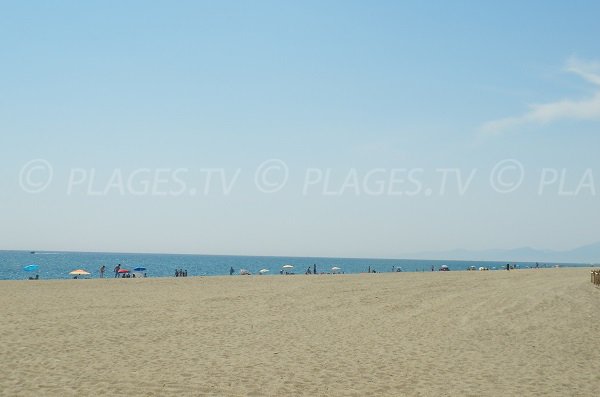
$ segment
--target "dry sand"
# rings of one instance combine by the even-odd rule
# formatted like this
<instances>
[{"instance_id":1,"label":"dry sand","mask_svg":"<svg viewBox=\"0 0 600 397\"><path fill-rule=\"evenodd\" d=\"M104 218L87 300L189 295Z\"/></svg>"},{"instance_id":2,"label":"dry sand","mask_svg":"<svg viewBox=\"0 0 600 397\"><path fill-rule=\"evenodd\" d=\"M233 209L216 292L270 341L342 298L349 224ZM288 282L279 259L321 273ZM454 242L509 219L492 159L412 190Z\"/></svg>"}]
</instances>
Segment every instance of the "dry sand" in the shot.
<instances>
[{"instance_id":1,"label":"dry sand","mask_svg":"<svg viewBox=\"0 0 600 397\"><path fill-rule=\"evenodd\" d=\"M600 395L600 290L590 283L589 268L514 271L291 276L25 281L0 281L0 394L8 396L187 395L241 396L591 396Z\"/></svg>"}]
</instances>

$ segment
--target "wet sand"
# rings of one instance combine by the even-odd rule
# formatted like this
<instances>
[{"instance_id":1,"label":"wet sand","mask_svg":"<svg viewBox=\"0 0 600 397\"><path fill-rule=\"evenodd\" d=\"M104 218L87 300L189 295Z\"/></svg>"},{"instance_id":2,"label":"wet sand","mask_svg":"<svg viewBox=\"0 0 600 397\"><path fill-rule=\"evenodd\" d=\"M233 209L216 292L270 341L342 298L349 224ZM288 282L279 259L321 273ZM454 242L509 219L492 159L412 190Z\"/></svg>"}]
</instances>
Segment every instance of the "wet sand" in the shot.
<instances>
[{"instance_id":1,"label":"wet sand","mask_svg":"<svg viewBox=\"0 0 600 397\"><path fill-rule=\"evenodd\" d=\"M255 396L594 396L600 393L600 290L590 283L590 268L566 268L558 269L476 272L443 272L343 275L247 276L195 278L0 281L0 396L162 396L166 395Z\"/></svg>"}]
</instances>

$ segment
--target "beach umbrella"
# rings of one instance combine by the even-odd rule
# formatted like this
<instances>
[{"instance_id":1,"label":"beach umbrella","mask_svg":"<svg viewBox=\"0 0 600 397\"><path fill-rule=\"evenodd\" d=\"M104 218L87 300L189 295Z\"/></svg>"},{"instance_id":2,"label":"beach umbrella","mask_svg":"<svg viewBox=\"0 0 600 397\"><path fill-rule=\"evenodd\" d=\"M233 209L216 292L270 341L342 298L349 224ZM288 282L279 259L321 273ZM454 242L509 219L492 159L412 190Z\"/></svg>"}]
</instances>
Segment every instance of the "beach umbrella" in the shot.
<instances>
[{"instance_id":1,"label":"beach umbrella","mask_svg":"<svg viewBox=\"0 0 600 397\"><path fill-rule=\"evenodd\" d=\"M258 272L261 274L264 274L270 271L267 269L262 269Z\"/></svg>"},{"instance_id":2,"label":"beach umbrella","mask_svg":"<svg viewBox=\"0 0 600 397\"><path fill-rule=\"evenodd\" d=\"M282 266L282 273L285 272L285 274L290 274L293 270L294 266L289 264L287 264Z\"/></svg>"},{"instance_id":3,"label":"beach umbrella","mask_svg":"<svg viewBox=\"0 0 600 397\"><path fill-rule=\"evenodd\" d=\"M333 273L336 273L340 271L342 269L339 267L332 267L331 269Z\"/></svg>"},{"instance_id":4,"label":"beach umbrella","mask_svg":"<svg viewBox=\"0 0 600 397\"><path fill-rule=\"evenodd\" d=\"M142 267L138 267L133 269L134 271L138 271L141 272L146 271L146 268Z\"/></svg>"},{"instance_id":5,"label":"beach umbrella","mask_svg":"<svg viewBox=\"0 0 600 397\"><path fill-rule=\"evenodd\" d=\"M82 269L77 269L72 271L68 274L73 275L90 275L90 273Z\"/></svg>"},{"instance_id":6,"label":"beach umbrella","mask_svg":"<svg viewBox=\"0 0 600 397\"><path fill-rule=\"evenodd\" d=\"M29 265L28 265L23 268L24 271L29 271L27 272L33 271L37 271L39 269L39 265L33 264Z\"/></svg>"},{"instance_id":7,"label":"beach umbrella","mask_svg":"<svg viewBox=\"0 0 600 397\"><path fill-rule=\"evenodd\" d=\"M130 271L126 269L120 269L119 268L118 273L129 273Z\"/></svg>"}]
</instances>

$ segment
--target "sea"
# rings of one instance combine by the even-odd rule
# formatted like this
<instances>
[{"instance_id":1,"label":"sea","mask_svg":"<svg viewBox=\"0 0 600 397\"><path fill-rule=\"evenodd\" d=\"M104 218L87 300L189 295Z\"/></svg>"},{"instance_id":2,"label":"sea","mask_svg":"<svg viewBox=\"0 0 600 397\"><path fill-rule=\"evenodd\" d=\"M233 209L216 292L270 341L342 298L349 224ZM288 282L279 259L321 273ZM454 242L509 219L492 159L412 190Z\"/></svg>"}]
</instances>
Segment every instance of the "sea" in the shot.
<instances>
[{"instance_id":1,"label":"sea","mask_svg":"<svg viewBox=\"0 0 600 397\"><path fill-rule=\"evenodd\" d=\"M229 275L232 268L234 275L239 275L242 269L254 275L270 276L281 275L283 265L293 265L286 268L287 273L304 274L310 267L311 273L316 265L317 273L331 273L335 272L348 274L372 271L379 273L384 272L410 272L437 271L444 265L451 271L466 271L472 266L478 269L482 267L492 270L505 270L507 262L432 260L337 258L254 256L200 255L184 254L103 253L95 252L56 252L0 251L0 280L13 280L26 279L38 275L40 279L65 279L74 277L69 272L80 268L91 274L85 278L99 278L101 265L106 267L105 277L114 277L113 269L119 263L123 269L132 270L139 268L146 269L136 273L138 277L144 274L148 277L174 277L176 270L185 270L188 276L216 276ZM517 269L537 267L535 262L509 263ZM583 264L559 264L566 267L590 266ZM554 267L558 265L547 263L538 263L539 267ZM25 267L31 265L37 265L36 270L26 272Z\"/></svg>"}]
</instances>

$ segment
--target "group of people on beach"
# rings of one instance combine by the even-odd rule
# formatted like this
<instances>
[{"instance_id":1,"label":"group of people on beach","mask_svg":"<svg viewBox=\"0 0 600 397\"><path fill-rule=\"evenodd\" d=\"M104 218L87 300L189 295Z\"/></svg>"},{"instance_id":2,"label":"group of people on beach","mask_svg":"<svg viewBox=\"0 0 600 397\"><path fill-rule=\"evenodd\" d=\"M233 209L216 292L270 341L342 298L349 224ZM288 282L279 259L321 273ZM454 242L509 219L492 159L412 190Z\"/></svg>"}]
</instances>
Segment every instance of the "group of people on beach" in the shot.
<instances>
[{"instance_id":1,"label":"group of people on beach","mask_svg":"<svg viewBox=\"0 0 600 397\"><path fill-rule=\"evenodd\" d=\"M114 278L135 278L136 274L124 273L120 272L121 268L121 264L118 264L114 269ZM187 277L188 273L187 270L179 269L175 269L175 277ZM305 274L318 274L316 263L312 267L310 266L306 269ZM518 264L506 264L505 270L518 269ZM99 268L100 278L103 278L107 267L103 265ZM376 270L369 266L367 273L376 273ZM447 271L450 269L446 266L443 266L438 270L443 271ZM403 271L399 266L396 270L395 265L392 269L392 272L399 271ZM229 275L233 275L235 271L233 267L230 267ZM283 274L291 274L282 269L279 273ZM466 270L475 270L475 266L471 266ZM31 277L28 279L39 279L39 276ZM539 263L536 263L535 268L541 267ZM431 271L435 270L434 264L431 267ZM485 270L490 270L486 268Z\"/></svg>"},{"instance_id":2,"label":"group of people on beach","mask_svg":"<svg viewBox=\"0 0 600 397\"><path fill-rule=\"evenodd\" d=\"M117 264L114 269L114 278L126 278L147 277L146 273L140 274L132 273L128 270L122 270L121 264ZM188 271L183 269L175 269L175 277L188 277ZM501 266L500 269L511 270L518 269L521 267L517 264L508 263L504 266ZM305 272L306 275L317 274L317 266L315 263L313 266L309 266ZM478 269L473 265L466 267L466 270L490 270L490 268L483 266ZM104 278L107 266L103 265L99 269L99 274L100 278ZM281 269L279 273L283 275L295 274L287 269ZM545 268L549 265L536 262L534 268ZM391 269L392 272L402 272L403 269L394 265ZM450 269L447 265L443 265L437 270L442 271L449 271ZM368 266L367 273L378 273L372 266ZM39 275L29 276L29 280L39 280ZM231 266L228 273L231 275L235 274L235 269ZM432 264L430 269L432 272L436 270L435 266ZM241 274L251 274L251 273L243 269ZM331 268L334 270L340 270L339 268ZM134 270L145 270L144 268ZM425 272L425 267L421 270ZM329 273L320 273L323 274L331 274ZM492 270L496 270L495 266ZM259 273L262 274L263 270ZM421 271L418 269L415 271ZM76 275L74 278L78 278Z\"/></svg>"},{"instance_id":3,"label":"group of people on beach","mask_svg":"<svg viewBox=\"0 0 600 397\"><path fill-rule=\"evenodd\" d=\"M136 278L136 274L135 273L131 273L128 271L121 271L121 264L117 264L113 270L114 272L114 278ZM104 275L106 271L106 266L102 265L99 269L100 278L104 278ZM143 277L147 277L146 273L143 273Z\"/></svg>"},{"instance_id":4,"label":"group of people on beach","mask_svg":"<svg viewBox=\"0 0 600 397\"><path fill-rule=\"evenodd\" d=\"M187 277L188 275L188 274L187 270L180 269L176 269L175 272L175 277Z\"/></svg>"}]
</instances>

